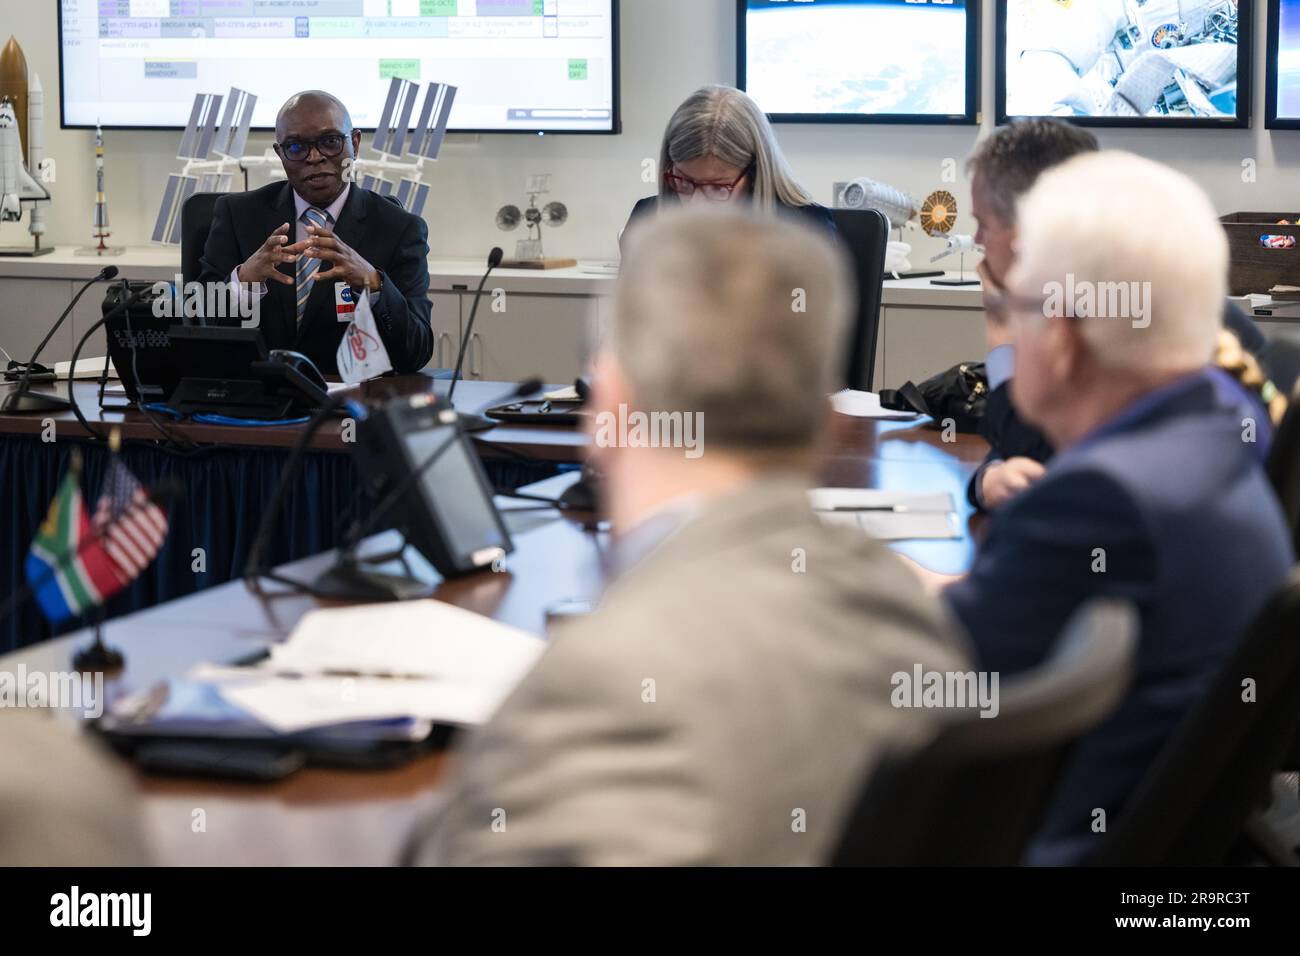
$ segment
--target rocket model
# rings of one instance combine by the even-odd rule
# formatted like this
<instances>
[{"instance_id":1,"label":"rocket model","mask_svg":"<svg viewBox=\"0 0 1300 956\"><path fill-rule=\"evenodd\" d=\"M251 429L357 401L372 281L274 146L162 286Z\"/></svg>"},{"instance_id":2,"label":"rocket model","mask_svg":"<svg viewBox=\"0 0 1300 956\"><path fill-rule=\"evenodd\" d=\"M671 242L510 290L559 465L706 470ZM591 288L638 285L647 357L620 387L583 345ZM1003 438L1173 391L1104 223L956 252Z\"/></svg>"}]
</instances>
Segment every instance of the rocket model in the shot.
<instances>
[{"instance_id":1,"label":"rocket model","mask_svg":"<svg viewBox=\"0 0 1300 956\"><path fill-rule=\"evenodd\" d=\"M16 40L11 37L0 52L0 223L21 221L23 202L33 206L28 231L35 239L35 248L25 254L37 254L53 250L40 248L40 238L45 232L43 201L50 199L49 191L32 174L40 169L43 159L43 91L38 77L33 74L29 88L26 60Z\"/></svg>"},{"instance_id":2,"label":"rocket model","mask_svg":"<svg viewBox=\"0 0 1300 956\"><path fill-rule=\"evenodd\" d=\"M104 146L102 130L97 123L95 139L96 173L96 201L93 220L94 236L98 241L96 251L101 253L108 249L103 240L111 235L108 231L109 225L104 186Z\"/></svg>"}]
</instances>

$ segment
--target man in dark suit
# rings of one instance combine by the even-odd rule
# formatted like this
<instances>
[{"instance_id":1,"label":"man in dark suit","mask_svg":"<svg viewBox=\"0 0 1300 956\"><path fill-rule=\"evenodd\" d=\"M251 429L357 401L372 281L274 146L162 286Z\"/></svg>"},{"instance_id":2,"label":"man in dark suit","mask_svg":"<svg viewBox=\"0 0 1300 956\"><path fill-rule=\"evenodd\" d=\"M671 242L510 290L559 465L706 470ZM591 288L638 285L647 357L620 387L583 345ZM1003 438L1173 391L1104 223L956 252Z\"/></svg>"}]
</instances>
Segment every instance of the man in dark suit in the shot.
<instances>
[{"instance_id":1,"label":"man in dark suit","mask_svg":"<svg viewBox=\"0 0 1300 956\"><path fill-rule=\"evenodd\" d=\"M428 298L427 227L422 219L403 210L394 200L362 188L344 175L360 146L361 132L354 130L347 110L338 99L322 91L300 92L284 104L277 118L275 147L289 181L219 198L202 260L201 282L234 282L241 296L257 300L259 326L269 348L302 351L323 373L337 372L336 353L347 324L336 312L336 284L347 284L356 295L368 295L379 333L395 371L414 372L426 366L432 354L431 305Z\"/></svg>"},{"instance_id":2,"label":"man in dark suit","mask_svg":"<svg viewBox=\"0 0 1300 956\"><path fill-rule=\"evenodd\" d=\"M1040 664L1071 614L1090 597L1113 595L1136 603L1141 631L1133 685L1115 712L1074 750L1029 863L1069 864L1087 857L1187 710L1198 700L1262 606L1281 584L1294 559L1284 520L1253 446L1254 433L1208 363L1218 337L1227 271L1227 242L1209 200L1195 184L1174 170L1125 153L1100 153L1077 158L1045 173L1019 205L1020 249L1004 298L1018 366L1010 388L1017 409L1058 451L1041 477L998 510L969 576L946 589L949 604L974 641L981 666L1006 675ZM1060 196L1086 197L1087 216L1058 200ZM1161 239L1179 236L1176 255Z\"/></svg>"},{"instance_id":3,"label":"man in dark suit","mask_svg":"<svg viewBox=\"0 0 1300 956\"><path fill-rule=\"evenodd\" d=\"M978 432L991 445L989 454L968 485L968 498L973 507L992 511L1039 479L1055 450L1045 435L1022 417L1011 402L1010 380L1014 372L1014 352L998 301L1013 262L1017 219L1015 205L1043 172L1079 154L1097 151L1099 145L1093 134L1053 119L1020 120L999 130L982 142L968 162L972 175L972 213L978 224L976 240L986 251L978 270L984 290L988 354L986 362L990 389ZM1259 357L1269 344L1251 318L1230 302L1224 304L1223 325L1237 336L1246 352ZM1260 450L1269 447L1272 428L1258 400L1232 384L1225 375L1215 381L1230 397L1235 393L1240 404L1260 421Z\"/></svg>"}]
</instances>

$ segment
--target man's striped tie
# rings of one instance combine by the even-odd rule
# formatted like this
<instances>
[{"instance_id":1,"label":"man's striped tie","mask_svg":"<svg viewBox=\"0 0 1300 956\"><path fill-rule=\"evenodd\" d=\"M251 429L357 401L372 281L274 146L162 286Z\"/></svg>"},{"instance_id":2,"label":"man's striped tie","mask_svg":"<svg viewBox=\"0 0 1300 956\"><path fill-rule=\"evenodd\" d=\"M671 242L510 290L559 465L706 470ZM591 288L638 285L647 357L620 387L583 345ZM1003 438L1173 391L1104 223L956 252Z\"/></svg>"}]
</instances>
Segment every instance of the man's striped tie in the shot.
<instances>
[{"instance_id":1,"label":"man's striped tie","mask_svg":"<svg viewBox=\"0 0 1300 956\"><path fill-rule=\"evenodd\" d=\"M301 256L298 260L296 268L296 313L298 324L302 321L306 304L314 287L315 277L320 265L320 260ZM325 228L328 222L328 214L317 207L309 207L303 212L302 221L318 228Z\"/></svg>"}]
</instances>

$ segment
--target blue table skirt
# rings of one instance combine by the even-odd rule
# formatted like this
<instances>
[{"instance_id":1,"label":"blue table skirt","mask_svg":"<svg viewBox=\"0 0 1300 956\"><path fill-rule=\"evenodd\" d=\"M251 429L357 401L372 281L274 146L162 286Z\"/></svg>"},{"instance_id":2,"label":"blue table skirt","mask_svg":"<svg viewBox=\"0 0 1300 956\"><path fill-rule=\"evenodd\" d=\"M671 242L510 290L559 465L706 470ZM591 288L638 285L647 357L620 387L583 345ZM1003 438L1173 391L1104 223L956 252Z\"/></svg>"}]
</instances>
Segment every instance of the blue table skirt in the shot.
<instances>
[{"instance_id":1,"label":"blue table skirt","mask_svg":"<svg viewBox=\"0 0 1300 956\"><path fill-rule=\"evenodd\" d=\"M288 450L217 446L186 454L169 451L148 443L124 443L122 460L147 487L169 478L184 488L183 497L169 504L169 535L157 559L135 583L109 601L107 611L110 618L153 606L240 577L264 510L271 503L288 456ZM0 440L0 483L4 512L0 522L0 593L7 597L23 585L25 556L76 448L82 453L82 492L92 514L110 454L104 446L69 440L46 443L36 438L8 436ZM355 519L368 513L370 507L350 455L334 452L310 452L303 457L302 472L290 490L265 558L272 566L335 548ZM0 654L47 639L55 633L30 599L0 624ZM506 462L486 462L489 478L500 487L513 487L551 475L554 467ZM59 632L86 626L84 620L67 623ZM202 570L198 570L196 549L202 549Z\"/></svg>"}]
</instances>

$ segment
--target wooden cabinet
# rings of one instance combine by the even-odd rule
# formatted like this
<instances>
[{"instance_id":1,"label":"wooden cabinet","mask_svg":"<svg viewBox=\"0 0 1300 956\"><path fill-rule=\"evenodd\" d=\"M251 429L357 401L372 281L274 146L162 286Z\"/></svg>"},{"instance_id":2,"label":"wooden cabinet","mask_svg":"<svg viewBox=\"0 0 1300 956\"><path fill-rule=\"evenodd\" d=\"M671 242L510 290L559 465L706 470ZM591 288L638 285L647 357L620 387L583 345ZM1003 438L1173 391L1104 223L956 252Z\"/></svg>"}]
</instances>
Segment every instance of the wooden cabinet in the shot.
<instances>
[{"instance_id":1,"label":"wooden cabinet","mask_svg":"<svg viewBox=\"0 0 1300 956\"><path fill-rule=\"evenodd\" d=\"M74 290L72 281L61 279L8 278L0 280L0 345L13 359L24 363L29 359L60 313L70 302ZM70 359L74 345L72 322L66 322L43 350L40 362L46 365ZM90 289L83 298L82 304L91 298L97 307L103 296L103 290ZM86 353L104 355L102 344L98 353Z\"/></svg>"},{"instance_id":2,"label":"wooden cabinet","mask_svg":"<svg viewBox=\"0 0 1300 956\"><path fill-rule=\"evenodd\" d=\"M498 381L516 381L539 376L545 383L569 384L585 370L589 357L590 329L594 326L595 312L593 300L587 297L506 293L495 297L485 294L470 341L470 366L474 378Z\"/></svg>"},{"instance_id":3,"label":"wooden cabinet","mask_svg":"<svg viewBox=\"0 0 1300 956\"><path fill-rule=\"evenodd\" d=\"M434 337L434 351L429 363L429 368L442 369L450 369L455 367L461 332L461 297L458 293L446 292L431 292L428 296L432 304L431 325Z\"/></svg>"},{"instance_id":4,"label":"wooden cabinet","mask_svg":"<svg viewBox=\"0 0 1300 956\"><path fill-rule=\"evenodd\" d=\"M530 294L489 288L484 291L466 349L463 377L467 379L516 382L535 376L550 384L569 384L586 369L599 299L591 296ZM475 300L472 291L431 292L435 345L431 368L453 369Z\"/></svg>"}]
</instances>

